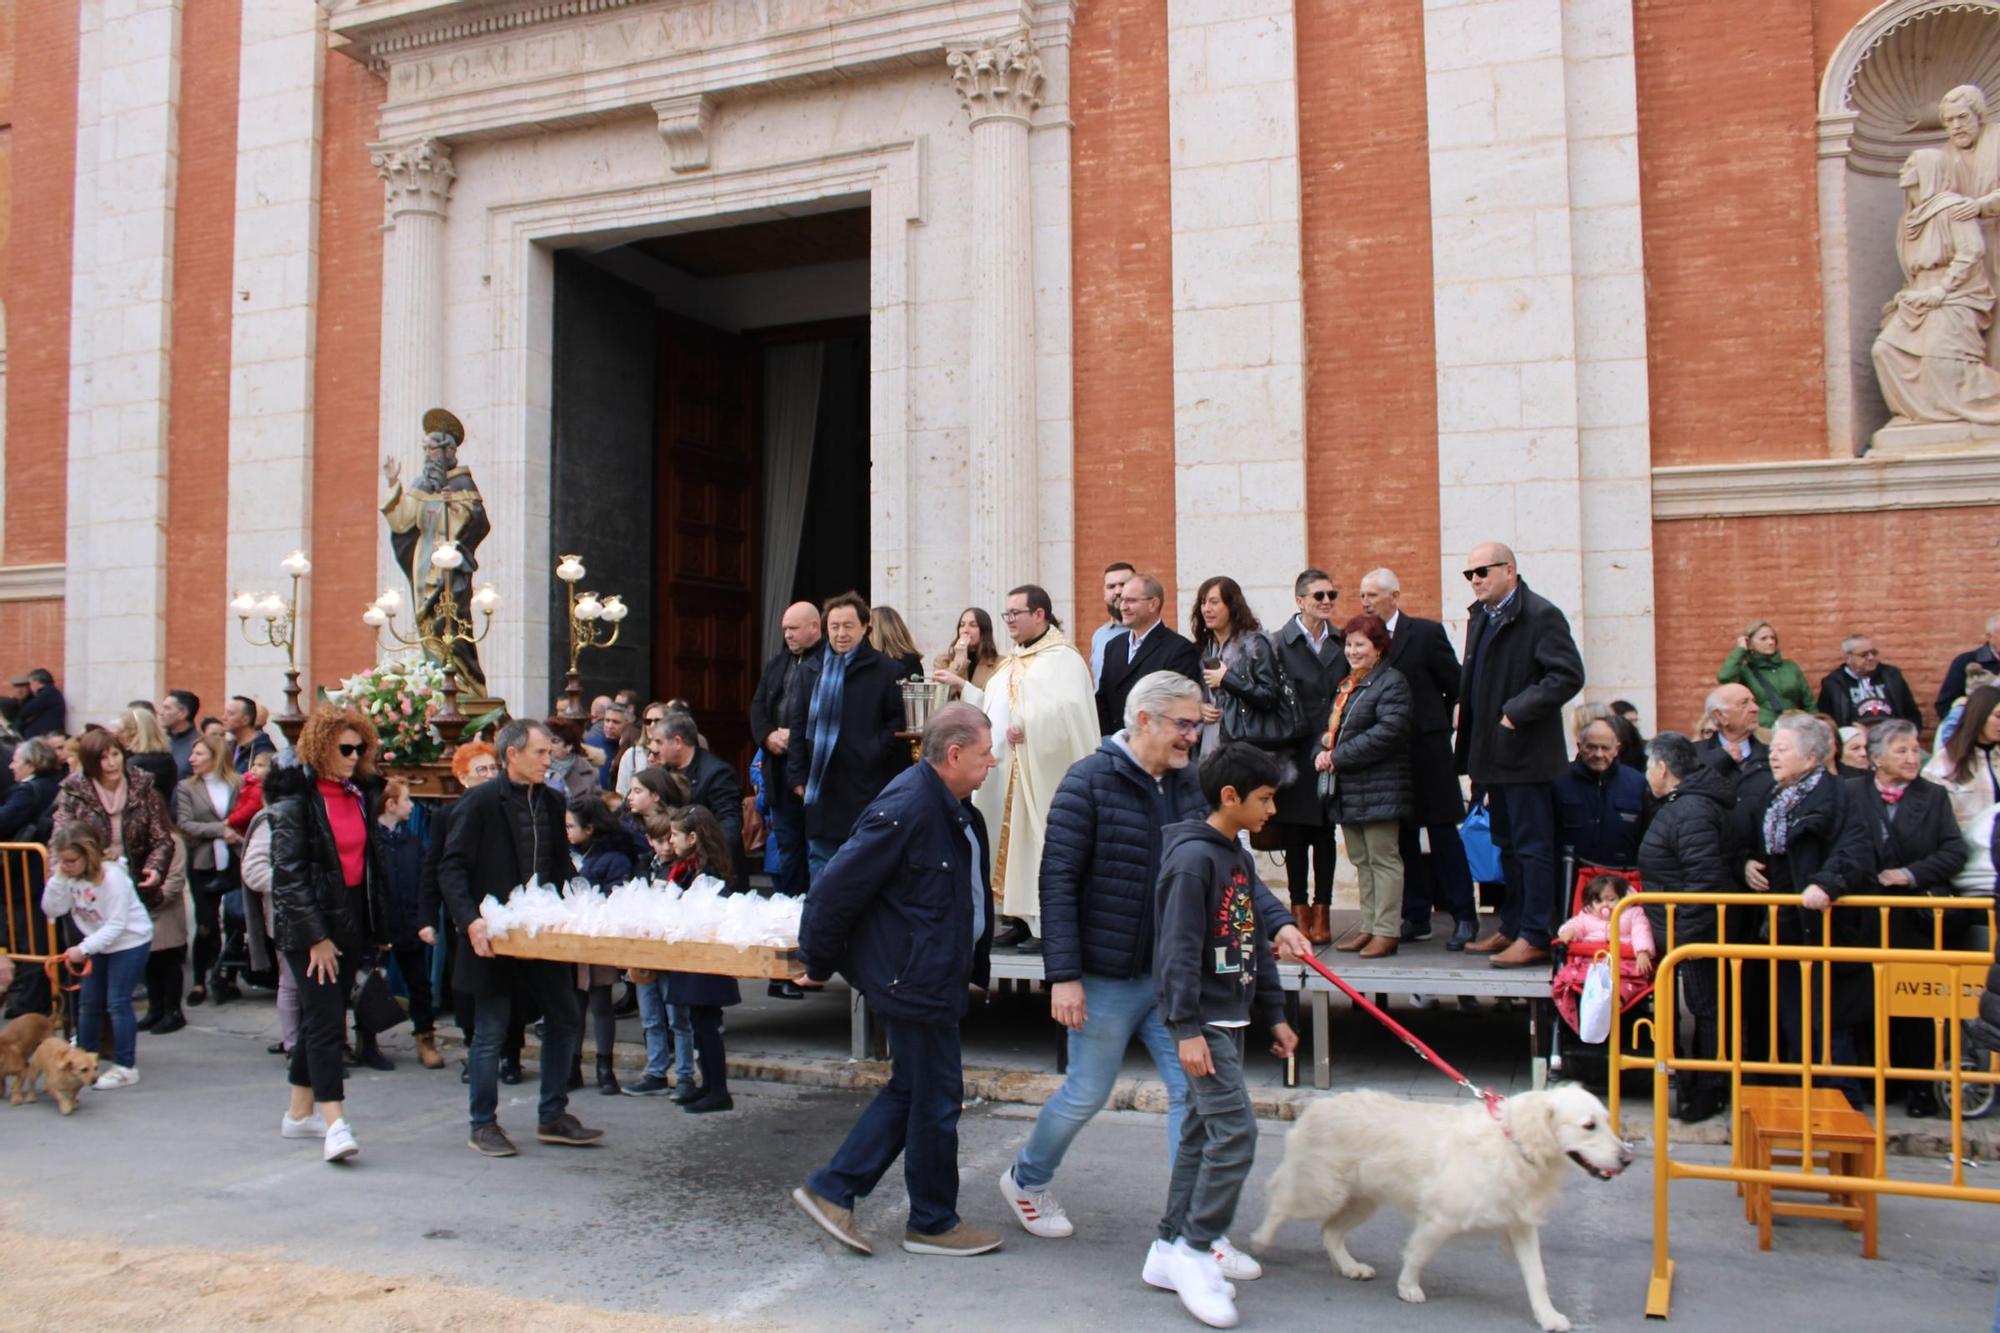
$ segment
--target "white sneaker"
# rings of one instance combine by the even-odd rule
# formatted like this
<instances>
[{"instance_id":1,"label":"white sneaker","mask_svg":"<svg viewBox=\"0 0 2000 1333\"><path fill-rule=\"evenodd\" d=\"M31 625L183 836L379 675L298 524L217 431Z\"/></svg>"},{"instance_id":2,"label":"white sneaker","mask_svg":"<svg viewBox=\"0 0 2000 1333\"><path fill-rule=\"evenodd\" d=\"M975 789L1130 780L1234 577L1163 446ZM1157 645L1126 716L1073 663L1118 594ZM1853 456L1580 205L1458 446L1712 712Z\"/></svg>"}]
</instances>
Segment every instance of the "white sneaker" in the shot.
<instances>
[{"instance_id":1,"label":"white sneaker","mask_svg":"<svg viewBox=\"0 0 2000 1333\"><path fill-rule=\"evenodd\" d=\"M1061 1205L1048 1188L1026 1190L1015 1183L1014 1168L1011 1163L999 1179L1003 1196L1022 1227L1032 1235L1045 1238L1066 1238L1073 1235L1074 1228Z\"/></svg>"},{"instance_id":2,"label":"white sneaker","mask_svg":"<svg viewBox=\"0 0 2000 1333\"><path fill-rule=\"evenodd\" d=\"M295 1119L287 1112L281 1115L281 1136L288 1139L325 1139L327 1132L327 1126L321 1114L315 1109L308 1117Z\"/></svg>"},{"instance_id":3,"label":"white sneaker","mask_svg":"<svg viewBox=\"0 0 2000 1333\"><path fill-rule=\"evenodd\" d=\"M108 1090L133 1085L140 1081L139 1072L134 1068L111 1064L104 1069L92 1086L98 1090Z\"/></svg>"},{"instance_id":4,"label":"white sneaker","mask_svg":"<svg viewBox=\"0 0 2000 1333\"><path fill-rule=\"evenodd\" d=\"M359 1147L345 1117L335 1121L327 1130L324 1142L323 1159L329 1163L338 1163L353 1157L359 1152Z\"/></svg>"},{"instance_id":5,"label":"white sneaker","mask_svg":"<svg viewBox=\"0 0 2000 1333\"><path fill-rule=\"evenodd\" d=\"M1184 1240L1178 1239L1169 1247L1165 1247L1162 1266L1163 1273L1189 1313L1209 1327L1230 1328L1237 1324L1238 1316L1230 1286L1209 1251L1190 1248Z\"/></svg>"},{"instance_id":6,"label":"white sneaker","mask_svg":"<svg viewBox=\"0 0 2000 1333\"><path fill-rule=\"evenodd\" d=\"M1166 1291L1175 1290L1168 1262L1173 1247L1169 1242L1155 1240L1150 1247L1142 1273L1143 1280L1150 1285ZM1223 1286L1232 1298L1236 1295L1235 1283L1225 1280Z\"/></svg>"},{"instance_id":7,"label":"white sneaker","mask_svg":"<svg viewBox=\"0 0 2000 1333\"><path fill-rule=\"evenodd\" d=\"M1241 1281L1257 1280L1263 1273L1260 1262L1237 1249L1225 1235L1213 1240L1210 1248L1221 1272L1226 1278Z\"/></svg>"}]
</instances>

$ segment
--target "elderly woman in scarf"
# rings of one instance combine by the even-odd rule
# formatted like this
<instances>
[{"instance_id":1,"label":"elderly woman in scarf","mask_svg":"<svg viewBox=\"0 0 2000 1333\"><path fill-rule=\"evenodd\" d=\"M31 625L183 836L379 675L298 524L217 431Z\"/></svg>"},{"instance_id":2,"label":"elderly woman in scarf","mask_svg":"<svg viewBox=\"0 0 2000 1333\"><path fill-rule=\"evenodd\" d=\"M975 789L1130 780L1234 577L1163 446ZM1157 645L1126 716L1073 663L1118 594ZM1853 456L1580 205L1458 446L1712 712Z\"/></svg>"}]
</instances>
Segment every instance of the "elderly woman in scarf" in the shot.
<instances>
[{"instance_id":1,"label":"elderly woman in scarf","mask_svg":"<svg viewBox=\"0 0 2000 1333\"><path fill-rule=\"evenodd\" d=\"M1894 423L1960 421L2000 425L2000 377L1988 363L1985 332L1992 320L1995 296L1985 265L1985 243L1977 220L1957 220L1954 215L1966 199L1950 189L1949 157L1939 148L1922 148L1909 155L1898 178L1906 199L1895 246L1905 285L1884 308L1882 328L1871 350L1881 390L1896 419Z\"/></svg>"},{"instance_id":2,"label":"elderly woman in scarf","mask_svg":"<svg viewBox=\"0 0 2000 1333\"><path fill-rule=\"evenodd\" d=\"M1812 715L1789 711L1777 719L1770 743L1771 785L1761 798L1746 790L1738 816L1748 815L1750 827L1740 830L1739 851L1747 854L1741 874L1752 891L1802 896L1802 905L1778 910L1776 943L1879 947L1872 913L1831 913L1831 939L1827 935L1828 907L1854 884L1869 853L1864 839L1856 838L1839 779L1828 770L1836 742L1832 728ZM1830 1056L1832 1064L1857 1064L1857 1031L1870 1023L1872 998L1867 967L1844 965L1813 971L1811 1057L1820 1060L1823 1007L1818 988L1831 984ZM1778 967L1778 1018L1784 1060L1802 1058L1800 976L1795 965ZM1860 1084L1855 1078L1830 1079L1859 1110Z\"/></svg>"}]
</instances>

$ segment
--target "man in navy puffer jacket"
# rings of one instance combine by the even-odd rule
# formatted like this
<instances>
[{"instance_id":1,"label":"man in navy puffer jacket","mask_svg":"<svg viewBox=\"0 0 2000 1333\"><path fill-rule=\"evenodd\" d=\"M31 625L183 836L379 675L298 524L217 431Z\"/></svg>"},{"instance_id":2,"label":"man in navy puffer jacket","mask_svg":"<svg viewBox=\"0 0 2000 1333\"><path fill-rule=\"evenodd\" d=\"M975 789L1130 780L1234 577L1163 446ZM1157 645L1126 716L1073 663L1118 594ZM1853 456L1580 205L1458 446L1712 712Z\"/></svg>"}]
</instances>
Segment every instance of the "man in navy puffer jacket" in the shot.
<instances>
[{"instance_id":1,"label":"man in navy puffer jacket","mask_svg":"<svg viewBox=\"0 0 2000 1333\"><path fill-rule=\"evenodd\" d=\"M1018 1160L1001 1176L1002 1194L1025 1229L1041 1237L1068 1237L1074 1228L1048 1187L1073 1138L1107 1101L1132 1037L1143 1041L1169 1091L1168 1153L1178 1142L1187 1084L1173 1039L1158 1016L1153 979L1154 902L1165 826L1207 816L1208 805L1189 757L1201 726L1199 687L1177 672L1161 671L1140 679L1126 699L1125 727L1068 770L1052 802L1040 872L1044 962L1055 1019L1070 1029L1067 1081L1043 1108ZM1291 960L1311 948L1288 910L1260 881L1255 886L1257 920L1267 926L1279 957Z\"/></svg>"}]
</instances>

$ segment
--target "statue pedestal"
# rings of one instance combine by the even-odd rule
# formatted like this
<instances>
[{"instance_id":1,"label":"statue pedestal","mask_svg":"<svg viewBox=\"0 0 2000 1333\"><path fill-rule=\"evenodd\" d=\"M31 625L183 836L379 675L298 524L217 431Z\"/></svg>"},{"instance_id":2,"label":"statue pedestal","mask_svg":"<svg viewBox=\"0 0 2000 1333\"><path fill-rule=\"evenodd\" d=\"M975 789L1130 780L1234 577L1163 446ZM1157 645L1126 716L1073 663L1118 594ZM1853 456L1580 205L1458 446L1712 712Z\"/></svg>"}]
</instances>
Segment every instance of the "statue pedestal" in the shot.
<instances>
[{"instance_id":1,"label":"statue pedestal","mask_svg":"<svg viewBox=\"0 0 2000 1333\"><path fill-rule=\"evenodd\" d=\"M1871 440L1869 454L1887 456L1916 456L1944 453L1956 453L2000 447L2000 427L1967 422L1915 423L1891 419L1891 424L1875 432Z\"/></svg>"}]
</instances>

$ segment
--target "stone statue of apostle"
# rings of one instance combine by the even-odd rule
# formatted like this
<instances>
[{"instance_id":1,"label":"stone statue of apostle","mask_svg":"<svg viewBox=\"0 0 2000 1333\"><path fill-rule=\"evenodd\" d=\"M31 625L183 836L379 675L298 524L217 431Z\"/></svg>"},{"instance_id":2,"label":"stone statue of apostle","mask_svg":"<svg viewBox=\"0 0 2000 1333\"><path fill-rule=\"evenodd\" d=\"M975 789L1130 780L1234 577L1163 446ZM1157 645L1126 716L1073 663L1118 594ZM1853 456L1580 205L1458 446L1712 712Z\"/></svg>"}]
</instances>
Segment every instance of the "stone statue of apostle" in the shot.
<instances>
[{"instance_id":1,"label":"stone statue of apostle","mask_svg":"<svg viewBox=\"0 0 2000 1333\"><path fill-rule=\"evenodd\" d=\"M380 507L389 527L392 548L409 581L414 613L427 656L442 664L445 652L436 627L447 587L459 621L469 629L472 616L471 598L476 548L491 530L481 496L468 468L458 465L457 453L465 438L465 428L451 412L435 407L422 417L424 467L414 487L403 486L400 460L386 456L381 469L390 490ZM475 698L485 695L485 680L475 644L462 638L453 645L461 690ZM431 556L444 541L455 542L463 559L456 569L439 568Z\"/></svg>"}]
</instances>

